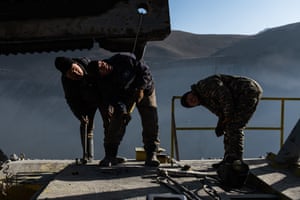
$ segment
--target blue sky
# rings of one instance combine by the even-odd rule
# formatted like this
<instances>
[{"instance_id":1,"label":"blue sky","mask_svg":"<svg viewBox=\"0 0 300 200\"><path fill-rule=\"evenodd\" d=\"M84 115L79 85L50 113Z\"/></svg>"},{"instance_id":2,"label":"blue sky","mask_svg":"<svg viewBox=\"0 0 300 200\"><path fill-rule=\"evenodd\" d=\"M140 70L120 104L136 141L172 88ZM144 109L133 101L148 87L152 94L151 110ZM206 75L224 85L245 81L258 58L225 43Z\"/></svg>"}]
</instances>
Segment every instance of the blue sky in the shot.
<instances>
[{"instance_id":1,"label":"blue sky","mask_svg":"<svg viewBox=\"0 0 300 200\"><path fill-rule=\"evenodd\" d=\"M250 35L255 34L267 28L271 28L297 22L300 22L300 0L169 0L171 27L172 30L179 30L199 34L243 34Z\"/></svg>"}]
</instances>

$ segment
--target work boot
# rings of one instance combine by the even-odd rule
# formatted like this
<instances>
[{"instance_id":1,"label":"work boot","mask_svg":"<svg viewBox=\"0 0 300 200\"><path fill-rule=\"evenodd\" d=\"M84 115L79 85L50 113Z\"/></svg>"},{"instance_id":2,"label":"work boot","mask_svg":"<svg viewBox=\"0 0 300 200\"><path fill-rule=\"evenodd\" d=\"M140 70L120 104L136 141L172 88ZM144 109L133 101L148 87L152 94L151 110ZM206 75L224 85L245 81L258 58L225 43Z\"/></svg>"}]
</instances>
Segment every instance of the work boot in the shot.
<instances>
[{"instance_id":1,"label":"work boot","mask_svg":"<svg viewBox=\"0 0 300 200\"><path fill-rule=\"evenodd\" d=\"M116 157L118 165L119 164L124 163L128 160L124 157L120 157L118 156Z\"/></svg>"},{"instance_id":2,"label":"work boot","mask_svg":"<svg viewBox=\"0 0 300 200\"><path fill-rule=\"evenodd\" d=\"M80 163L83 164L92 163L93 159L94 161L93 156L87 155L86 156L84 152L82 158L80 158Z\"/></svg>"},{"instance_id":3,"label":"work boot","mask_svg":"<svg viewBox=\"0 0 300 200\"><path fill-rule=\"evenodd\" d=\"M117 158L115 157L105 156L104 159L103 159L99 162L99 166L104 167L110 167L118 164Z\"/></svg>"},{"instance_id":4,"label":"work boot","mask_svg":"<svg viewBox=\"0 0 300 200\"><path fill-rule=\"evenodd\" d=\"M221 161L217 163L212 164L212 166L214 169L218 169L220 166L226 163L232 163L236 160L241 160L243 159L236 157L238 156L225 155L222 161Z\"/></svg>"},{"instance_id":5,"label":"work boot","mask_svg":"<svg viewBox=\"0 0 300 200\"><path fill-rule=\"evenodd\" d=\"M99 166L107 167L109 166L113 166L122 163L126 162L126 158L121 157L117 157L118 147L118 146L119 145L115 144L108 143L104 145L105 151L105 157L100 161Z\"/></svg>"},{"instance_id":6,"label":"work boot","mask_svg":"<svg viewBox=\"0 0 300 200\"><path fill-rule=\"evenodd\" d=\"M122 157L116 157L106 156L99 162L99 166L104 167L108 167L116 165L123 163L124 163L128 160L126 158Z\"/></svg>"},{"instance_id":7,"label":"work boot","mask_svg":"<svg viewBox=\"0 0 300 200\"><path fill-rule=\"evenodd\" d=\"M230 163L228 162L222 162L224 163L220 165L216 171L222 185L227 187L234 188L241 188L246 182L249 172L249 166L241 160L234 160L234 161Z\"/></svg>"},{"instance_id":8,"label":"work boot","mask_svg":"<svg viewBox=\"0 0 300 200\"><path fill-rule=\"evenodd\" d=\"M217 163L212 164L212 168L217 169L221 166L219 165L221 165L226 161L223 160Z\"/></svg>"},{"instance_id":9,"label":"work boot","mask_svg":"<svg viewBox=\"0 0 300 200\"><path fill-rule=\"evenodd\" d=\"M147 153L146 156L145 166L152 167L158 167L160 165L160 161L157 159L156 152L150 152L152 153Z\"/></svg>"}]
</instances>

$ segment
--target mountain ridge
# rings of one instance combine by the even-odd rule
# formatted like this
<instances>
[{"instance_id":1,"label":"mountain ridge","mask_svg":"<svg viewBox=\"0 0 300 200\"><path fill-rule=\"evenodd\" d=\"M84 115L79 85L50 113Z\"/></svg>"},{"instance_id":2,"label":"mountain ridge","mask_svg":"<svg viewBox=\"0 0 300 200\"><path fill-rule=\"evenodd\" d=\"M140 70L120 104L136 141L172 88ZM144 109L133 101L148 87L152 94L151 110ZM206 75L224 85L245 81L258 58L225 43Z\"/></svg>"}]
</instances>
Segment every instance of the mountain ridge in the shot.
<instances>
[{"instance_id":1,"label":"mountain ridge","mask_svg":"<svg viewBox=\"0 0 300 200\"><path fill-rule=\"evenodd\" d=\"M170 35L166 39L162 41L149 42L146 49L145 59L147 60L151 58L161 58L163 57L172 60L191 58L201 58L210 56L211 54L215 52L219 49L228 46L241 39L247 37L242 35L204 35L196 34L180 31L172 31Z\"/></svg>"},{"instance_id":2,"label":"mountain ridge","mask_svg":"<svg viewBox=\"0 0 300 200\"><path fill-rule=\"evenodd\" d=\"M210 34L196 34L180 31L172 31L170 35L163 41L155 42L150 42L148 43L145 55L145 60L153 61L156 59L162 61L162 60L173 61L195 59L205 59L218 60L218 62L233 63L256 63L267 57L278 56L288 59L298 60L300 57L300 43L296 42L300 39L300 22L286 25L273 28L269 28L254 35L234 35Z\"/></svg>"}]
</instances>

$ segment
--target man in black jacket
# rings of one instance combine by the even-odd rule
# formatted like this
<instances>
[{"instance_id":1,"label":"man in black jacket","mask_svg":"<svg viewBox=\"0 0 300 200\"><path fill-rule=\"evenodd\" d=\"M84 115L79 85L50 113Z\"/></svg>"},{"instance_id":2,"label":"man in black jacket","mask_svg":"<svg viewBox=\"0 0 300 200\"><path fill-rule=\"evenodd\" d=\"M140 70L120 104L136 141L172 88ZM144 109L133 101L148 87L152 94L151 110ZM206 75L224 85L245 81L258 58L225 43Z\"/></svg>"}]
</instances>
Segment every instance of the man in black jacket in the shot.
<instances>
[{"instance_id":1,"label":"man in black jacket","mask_svg":"<svg viewBox=\"0 0 300 200\"><path fill-rule=\"evenodd\" d=\"M108 130L107 135L105 135L104 145L106 154L103 160L100 161L100 166L104 166L113 165L113 159L117 154L120 143L125 133L126 127L130 119L130 115L135 104L139 112L141 118L143 130L142 132L144 147L146 154L145 166L158 166L160 164L156 156L157 149L160 143L159 136L157 105L153 78L149 68L144 62L136 60L135 56L132 54L117 54L107 59L99 61L94 65L94 71L98 71L100 77L98 85L107 100L113 108L112 116Z\"/></svg>"},{"instance_id":2,"label":"man in black jacket","mask_svg":"<svg viewBox=\"0 0 300 200\"><path fill-rule=\"evenodd\" d=\"M95 114L98 108L103 120L104 131L106 131L108 127L109 123L109 119L107 107L109 107L101 100L101 95L98 90L95 78L88 73L88 67L91 61L86 58L77 58L57 57L55 60L55 65L58 70L62 73L61 79L67 103L75 116L80 122L80 135L82 147L83 155L81 160L84 164L93 159L94 155L93 139L94 121Z\"/></svg>"}]
</instances>

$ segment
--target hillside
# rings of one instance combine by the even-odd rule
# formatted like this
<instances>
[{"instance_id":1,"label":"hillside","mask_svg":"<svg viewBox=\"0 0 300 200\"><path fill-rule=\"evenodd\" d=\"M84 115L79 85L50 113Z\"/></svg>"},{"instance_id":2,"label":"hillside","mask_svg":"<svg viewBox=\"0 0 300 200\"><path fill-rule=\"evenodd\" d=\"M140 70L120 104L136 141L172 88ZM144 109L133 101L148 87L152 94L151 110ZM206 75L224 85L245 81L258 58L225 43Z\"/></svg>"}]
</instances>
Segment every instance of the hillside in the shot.
<instances>
[{"instance_id":1,"label":"hillside","mask_svg":"<svg viewBox=\"0 0 300 200\"><path fill-rule=\"evenodd\" d=\"M196 58L202 58L207 57L211 55L219 50L227 47L232 45L243 38L247 38L247 36L241 35L200 35L179 31L172 31L170 35L163 41L157 41L148 43L145 56L145 60L151 60L155 59L166 60L176 60Z\"/></svg>"},{"instance_id":2,"label":"hillside","mask_svg":"<svg viewBox=\"0 0 300 200\"><path fill-rule=\"evenodd\" d=\"M283 59L289 60L300 59L300 42L299 44L300 36L300 23L291 24L279 27L268 29L255 35L246 38L237 42L230 46L228 46L215 52L212 56L219 57L228 58L233 58L237 61L241 63L252 62L258 62L269 57L279 57Z\"/></svg>"},{"instance_id":3,"label":"hillside","mask_svg":"<svg viewBox=\"0 0 300 200\"><path fill-rule=\"evenodd\" d=\"M292 65L300 60L300 43L298 42L300 39L300 23L296 23L268 29L254 35L208 35L194 34L178 31L173 31L164 41L154 42L149 42L145 52L145 60L155 67L163 67L167 62L169 67L183 65L189 66L190 65L220 65L218 66L227 65L237 66L244 65L259 65L268 66L273 65L286 67Z\"/></svg>"}]
</instances>

